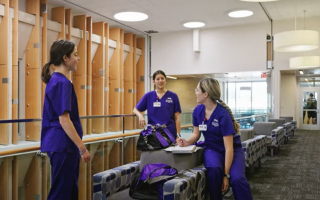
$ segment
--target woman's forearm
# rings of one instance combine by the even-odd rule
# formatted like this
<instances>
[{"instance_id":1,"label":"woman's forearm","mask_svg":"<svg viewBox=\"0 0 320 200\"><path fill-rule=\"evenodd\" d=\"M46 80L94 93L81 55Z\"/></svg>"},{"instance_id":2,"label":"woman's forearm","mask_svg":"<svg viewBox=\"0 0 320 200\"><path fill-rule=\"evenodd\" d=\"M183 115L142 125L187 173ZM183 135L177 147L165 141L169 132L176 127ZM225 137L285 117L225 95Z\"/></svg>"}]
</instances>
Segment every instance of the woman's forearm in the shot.
<instances>
[{"instance_id":1,"label":"woman's forearm","mask_svg":"<svg viewBox=\"0 0 320 200\"><path fill-rule=\"evenodd\" d=\"M142 113L137 109L136 110L136 106L135 108L134 106L133 113L139 117L143 117Z\"/></svg>"},{"instance_id":2,"label":"woman's forearm","mask_svg":"<svg viewBox=\"0 0 320 200\"><path fill-rule=\"evenodd\" d=\"M225 172L223 173L228 174L230 173L230 169L233 161L233 156L234 152L233 147L229 147L231 148L227 148L225 152Z\"/></svg>"},{"instance_id":3,"label":"woman's forearm","mask_svg":"<svg viewBox=\"0 0 320 200\"><path fill-rule=\"evenodd\" d=\"M198 141L200 137L200 135L198 135L194 132L193 132L190 137L187 141L187 143L191 145L192 144Z\"/></svg>"},{"instance_id":4,"label":"woman's forearm","mask_svg":"<svg viewBox=\"0 0 320 200\"><path fill-rule=\"evenodd\" d=\"M60 120L60 123L62 127L68 136L78 148L80 152L81 151L85 148L85 146L83 142L79 136L72 122L69 117L69 119L66 119Z\"/></svg>"},{"instance_id":5,"label":"woman's forearm","mask_svg":"<svg viewBox=\"0 0 320 200\"><path fill-rule=\"evenodd\" d=\"M176 119L175 120L175 124L177 133L179 133L180 135L181 127L180 117Z\"/></svg>"}]
</instances>

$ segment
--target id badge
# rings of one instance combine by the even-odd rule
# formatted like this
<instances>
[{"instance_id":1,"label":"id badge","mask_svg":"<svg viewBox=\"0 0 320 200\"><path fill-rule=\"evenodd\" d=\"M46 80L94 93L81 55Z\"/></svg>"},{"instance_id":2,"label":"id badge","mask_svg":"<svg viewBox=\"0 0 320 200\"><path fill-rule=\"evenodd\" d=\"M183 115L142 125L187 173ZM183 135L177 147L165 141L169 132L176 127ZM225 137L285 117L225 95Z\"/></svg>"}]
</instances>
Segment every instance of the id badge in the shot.
<instances>
[{"instance_id":1,"label":"id badge","mask_svg":"<svg viewBox=\"0 0 320 200\"><path fill-rule=\"evenodd\" d=\"M207 131L207 125L205 124L201 125L199 125L199 131Z\"/></svg>"},{"instance_id":2,"label":"id badge","mask_svg":"<svg viewBox=\"0 0 320 200\"><path fill-rule=\"evenodd\" d=\"M161 107L161 102L154 102L153 105L153 107Z\"/></svg>"}]
</instances>

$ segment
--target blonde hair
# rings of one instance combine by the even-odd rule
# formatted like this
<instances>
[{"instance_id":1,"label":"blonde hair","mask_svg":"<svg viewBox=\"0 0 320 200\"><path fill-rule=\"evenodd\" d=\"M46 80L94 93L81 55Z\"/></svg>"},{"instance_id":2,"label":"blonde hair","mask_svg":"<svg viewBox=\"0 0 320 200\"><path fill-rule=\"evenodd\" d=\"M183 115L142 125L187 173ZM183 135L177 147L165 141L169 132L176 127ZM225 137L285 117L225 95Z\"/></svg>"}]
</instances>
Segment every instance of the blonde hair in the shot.
<instances>
[{"instance_id":1,"label":"blonde hair","mask_svg":"<svg viewBox=\"0 0 320 200\"><path fill-rule=\"evenodd\" d=\"M233 122L234 128L237 134L239 133L240 125L235 121L234 116L231 110L228 105L225 104L223 100L221 100L221 95L220 86L218 81L212 78L204 78L206 79L202 79L199 83L199 86L203 93L207 92L210 99L214 102L218 101L223 107L227 109L230 115Z\"/></svg>"}]
</instances>

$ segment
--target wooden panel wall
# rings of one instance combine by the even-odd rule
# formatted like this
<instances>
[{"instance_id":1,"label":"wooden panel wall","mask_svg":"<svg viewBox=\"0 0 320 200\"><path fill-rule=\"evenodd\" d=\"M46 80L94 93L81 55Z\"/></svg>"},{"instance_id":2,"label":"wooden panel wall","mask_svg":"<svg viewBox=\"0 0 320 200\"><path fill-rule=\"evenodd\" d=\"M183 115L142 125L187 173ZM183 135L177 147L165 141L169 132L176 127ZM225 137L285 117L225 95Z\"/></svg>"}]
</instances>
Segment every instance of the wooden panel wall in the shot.
<instances>
[{"instance_id":1,"label":"wooden panel wall","mask_svg":"<svg viewBox=\"0 0 320 200\"><path fill-rule=\"evenodd\" d=\"M136 51L137 45L137 38L135 34L133 34L133 51L134 49L133 56L133 104L132 109L137 103L137 71L136 73L137 67L136 65L137 61L137 49ZM137 129L137 125L139 121L137 117L133 117L132 122L133 120L133 129ZM131 113L129 114L132 114L132 110Z\"/></svg>"},{"instance_id":2,"label":"wooden panel wall","mask_svg":"<svg viewBox=\"0 0 320 200\"><path fill-rule=\"evenodd\" d=\"M110 39L117 41L117 46L110 60L109 67L109 73L110 71L109 78L109 115L121 114L121 95L120 97L121 91L121 86L120 84L121 80L121 76L119 76L120 72L121 64L121 53L119 52L124 50L123 49L123 48L120 50L120 45L121 39L120 41L121 36L119 28L113 28L109 30L109 35ZM109 131L120 131L121 129L121 119L117 118L110 118Z\"/></svg>"},{"instance_id":3,"label":"wooden panel wall","mask_svg":"<svg viewBox=\"0 0 320 200\"><path fill-rule=\"evenodd\" d=\"M15 155L12 161L12 200L18 200L18 174L19 176L18 169L19 164L18 160L18 157L16 156Z\"/></svg>"},{"instance_id":4,"label":"wooden panel wall","mask_svg":"<svg viewBox=\"0 0 320 200\"><path fill-rule=\"evenodd\" d=\"M45 7L46 9L41 12L41 16L43 20L42 35L42 54L41 52L42 59L41 68L48 62L50 58L47 57L48 53L47 55L47 4L46 6L47 0L42 0L40 1L41 7ZM45 87L46 86L44 82L41 81L41 109L42 109L44 101ZM41 113L42 115L42 112Z\"/></svg>"},{"instance_id":5,"label":"wooden panel wall","mask_svg":"<svg viewBox=\"0 0 320 200\"><path fill-rule=\"evenodd\" d=\"M60 23L61 25L61 32L59 34L57 39L65 39L66 34L65 33L65 7L54 7L56 8L52 8L52 21L55 21Z\"/></svg>"},{"instance_id":6,"label":"wooden panel wall","mask_svg":"<svg viewBox=\"0 0 320 200\"><path fill-rule=\"evenodd\" d=\"M18 10L18 0L12 0L10 1L10 5L14 10L14 17L12 23L12 119L18 119ZM12 126L12 143L17 145L18 141L18 123L13 123Z\"/></svg>"},{"instance_id":7,"label":"wooden panel wall","mask_svg":"<svg viewBox=\"0 0 320 200\"><path fill-rule=\"evenodd\" d=\"M26 0L26 13L32 14L36 16L36 23L32 31L26 47L26 54L25 52L26 59L25 66L26 70L25 89L25 118L40 118L40 105L41 107L40 98L41 84L40 75L41 71L40 66L40 59L34 59L40 57L40 0ZM40 139L40 123L26 123L26 140L30 140L37 141Z\"/></svg>"},{"instance_id":8,"label":"wooden panel wall","mask_svg":"<svg viewBox=\"0 0 320 200\"><path fill-rule=\"evenodd\" d=\"M124 35L124 44L129 45L130 47L130 51L127 56L124 62L124 106L123 104L124 110L124 114L132 114L133 106L134 108L133 101L133 91L134 93L133 84L133 78L134 74L133 72L134 52L134 46L133 35L132 33L128 33ZM133 122L132 117L126 117L125 120L125 129L128 130L132 130L133 128Z\"/></svg>"},{"instance_id":9,"label":"wooden panel wall","mask_svg":"<svg viewBox=\"0 0 320 200\"><path fill-rule=\"evenodd\" d=\"M10 78L8 73L9 69L9 56L9 21L10 18L8 12L9 14L9 0L0 0L0 4L4 4L4 13L5 13L0 23L0 58L0 96L1 94L0 103L0 119L9 119L9 100L8 102L9 94L9 79L12 79ZM0 124L0 130L4 130L0 132L0 144L9 144L8 124Z\"/></svg>"},{"instance_id":10,"label":"wooden panel wall","mask_svg":"<svg viewBox=\"0 0 320 200\"><path fill-rule=\"evenodd\" d=\"M105 48L103 40L104 40L105 32L104 34L105 29L104 22L96 22L98 23L93 23L93 33L100 36L102 40L101 44L99 44L98 48L94 57L92 61L93 77L93 94L92 99L93 97L92 106L92 114L95 115L104 115L104 100L105 72L104 73L105 67L105 62L104 58L105 54ZM95 133L103 133L104 131L104 123L105 119L101 118L97 119L92 119L92 132Z\"/></svg>"},{"instance_id":11,"label":"wooden panel wall","mask_svg":"<svg viewBox=\"0 0 320 200\"><path fill-rule=\"evenodd\" d=\"M104 27L105 47L105 51L104 58L105 62L104 81L105 81L104 84L104 115L109 115L109 73L110 75L109 71L110 67L108 58L109 54L109 24L105 23ZM105 118L104 127L104 132L109 132L109 118Z\"/></svg>"},{"instance_id":12,"label":"wooden panel wall","mask_svg":"<svg viewBox=\"0 0 320 200\"><path fill-rule=\"evenodd\" d=\"M77 49L80 59L77 66L77 70L73 73L72 78L75 91L77 96L78 102L79 112L80 116L85 116L87 115L86 111L87 92L86 88L87 82L87 50L86 29L86 15L78 15L73 17L73 27L78 28L84 32L84 36L83 37L80 41ZM81 121L84 135L86 135L87 131L87 124L85 119Z\"/></svg>"},{"instance_id":13,"label":"wooden panel wall","mask_svg":"<svg viewBox=\"0 0 320 200\"><path fill-rule=\"evenodd\" d=\"M137 41L137 48L141 49L142 50L142 54L140 57L136 66L137 90L137 101L139 101L141 99L145 92L144 89L145 65L145 56L146 52L145 47L145 38L138 38Z\"/></svg>"},{"instance_id":14,"label":"wooden panel wall","mask_svg":"<svg viewBox=\"0 0 320 200\"><path fill-rule=\"evenodd\" d=\"M41 186L40 177L41 172L40 167L40 160L36 155L34 156L33 157L31 163L29 167L26 175L24 179L25 195L25 199L35 199L35 197L40 196L41 190L40 191Z\"/></svg>"},{"instance_id":15,"label":"wooden panel wall","mask_svg":"<svg viewBox=\"0 0 320 200\"><path fill-rule=\"evenodd\" d=\"M139 101L145 93L144 87L145 85L144 79L145 71L145 56L146 52L145 47L145 38L138 38L137 41L137 48L141 49L142 53L136 65L136 102L140 102ZM141 128L138 124L138 118L136 124L137 128Z\"/></svg>"},{"instance_id":16,"label":"wooden panel wall","mask_svg":"<svg viewBox=\"0 0 320 200\"><path fill-rule=\"evenodd\" d=\"M87 92L87 102L86 106L87 116L91 116L92 114L92 61L91 63L92 57L91 53L92 47L92 17L87 17L87 29L89 36L87 42L87 88L86 86ZM88 135L92 133L92 121L93 120L89 119L87 121L87 133Z\"/></svg>"},{"instance_id":17,"label":"wooden panel wall","mask_svg":"<svg viewBox=\"0 0 320 200\"><path fill-rule=\"evenodd\" d=\"M120 114L123 114L124 112L124 30L122 29L120 29L120 61Z\"/></svg>"},{"instance_id":18,"label":"wooden panel wall","mask_svg":"<svg viewBox=\"0 0 320 200\"><path fill-rule=\"evenodd\" d=\"M0 186L1 190L0 195L0 199L9 199L9 158L4 158L3 162L1 163L0 170Z\"/></svg>"}]
</instances>

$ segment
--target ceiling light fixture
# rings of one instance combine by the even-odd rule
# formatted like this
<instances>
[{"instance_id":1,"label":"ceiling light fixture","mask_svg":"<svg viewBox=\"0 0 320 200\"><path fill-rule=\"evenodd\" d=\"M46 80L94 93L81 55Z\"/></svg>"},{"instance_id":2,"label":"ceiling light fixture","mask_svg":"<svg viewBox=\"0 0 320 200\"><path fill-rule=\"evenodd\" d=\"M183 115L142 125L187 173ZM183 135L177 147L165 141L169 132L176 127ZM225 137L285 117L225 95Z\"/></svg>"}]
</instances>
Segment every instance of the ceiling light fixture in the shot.
<instances>
[{"instance_id":1,"label":"ceiling light fixture","mask_svg":"<svg viewBox=\"0 0 320 200\"><path fill-rule=\"evenodd\" d=\"M318 48L319 44L319 32L311 30L296 30L296 15L295 18L295 30L293 31L287 31L275 34L274 37L274 50L280 52L292 52L307 51L312 50Z\"/></svg>"},{"instance_id":2,"label":"ceiling light fixture","mask_svg":"<svg viewBox=\"0 0 320 200\"><path fill-rule=\"evenodd\" d=\"M241 0L239 1L252 2L266 2L277 1L279 0Z\"/></svg>"},{"instance_id":3,"label":"ceiling light fixture","mask_svg":"<svg viewBox=\"0 0 320 200\"><path fill-rule=\"evenodd\" d=\"M114 18L121 21L133 22L146 20L148 17L149 16L143 13L137 12L121 12L116 14L115 13Z\"/></svg>"},{"instance_id":4,"label":"ceiling light fixture","mask_svg":"<svg viewBox=\"0 0 320 200\"><path fill-rule=\"evenodd\" d=\"M228 13L228 16L234 18L241 18L248 17L254 14L252 13L254 12L247 10L236 10L238 11L233 11Z\"/></svg>"},{"instance_id":5,"label":"ceiling light fixture","mask_svg":"<svg viewBox=\"0 0 320 200\"><path fill-rule=\"evenodd\" d=\"M299 70L300 75L301 74L303 74L305 73L301 70Z\"/></svg>"},{"instance_id":6,"label":"ceiling light fixture","mask_svg":"<svg viewBox=\"0 0 320 200\"><path fill-rule=\"evenodd\" d=\"M183 26L189 28L198 28L206 26L205 25L205 23L201 22L186 22L188 23L184 23Z\"/></svg>"},{"instance_id":7,"label":"ceiling light fixture","mask_svg":"<svg viewBox=\"0 0 320 200\"><path fill-rule=\"evenodd\" d=\"M320 56L302 56L300 57L296 57L290 58L290 68L294 69L309 68L313 68L320 67Z\"/></svg>"},{"instance_id":8,"label":"ceiling light fixture","mask_svg":"<svg viewBox=\"0 0 320 200\"><path fill-rule=\"evenodd\" d=\"M303 68L315 68L320 66L320 56L302 56L298 57L290 58L290 68L296 69ZM318 40L319 35L318 33L317 39L319 44L319 38ZM304 11L304 19L305 21L305 12L307 11ZM305 26L305 22L304 21L304 26Z\"/></svg>"},{"instance_id":9,"label":"ceiling light fixture","mask_svg":"<svg viewBox=\"0 0 320 200\"><path fill-rule=\"evenodd\" d=\"M176 77L168 76L165 77L172 79L178 79Z\"/></svg>"}]
</instances>

